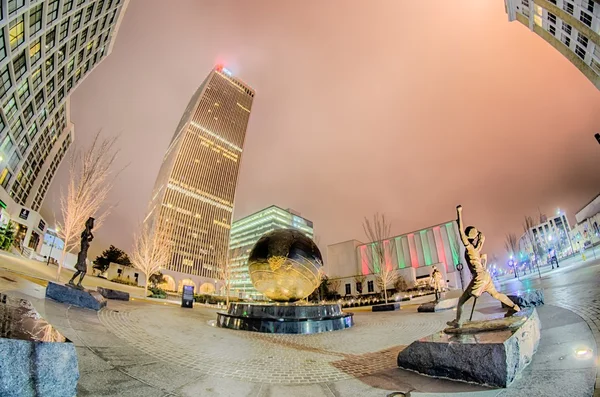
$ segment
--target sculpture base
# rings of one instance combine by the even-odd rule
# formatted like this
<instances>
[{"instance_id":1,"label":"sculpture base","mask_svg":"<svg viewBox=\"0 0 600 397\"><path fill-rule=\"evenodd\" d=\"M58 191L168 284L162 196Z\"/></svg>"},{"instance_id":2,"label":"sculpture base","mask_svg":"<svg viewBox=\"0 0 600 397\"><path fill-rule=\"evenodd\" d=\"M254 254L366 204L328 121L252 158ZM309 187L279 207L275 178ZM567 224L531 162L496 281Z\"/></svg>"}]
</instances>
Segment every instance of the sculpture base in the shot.
<instances>
[{"instance_id":1,"label":"sculpture base","mask_svg":"<svg viewBox=\"0 0 600 397\"><path fill-rule=\"evenodd\" d=\"M435 312L447 310L455 308L457 306L459 298L451 298L449 299L443 299L439 301L435 301L424 303L419 306L417 310L419 312Z\"/></svg>"},{"instance_id":2,"label":"sculpture base","mask_svg":"<svg viewBox=\"0 0 600 397\"><path fill-rule=\"evenodd\" d=\"M99 310L107 305L107 300L96 291L75 288L66 285L49 282L46 291L46 297L62 303L70 304L75 306L95 310Z\"/></svg>"},{"instance_id":3,"label":"sculpture base","mask_svg":"<svg viewBox=\"0 0 600 397\"><path fill-rule=\"evenodd\" d=\"M381 304L375 305L372 306L372 312L391 311L401 310L400 309L400 303L398 303L394 302L394 303Z\"/></svg>"},{"instance_id":4,"label":"sculpture base","mask_svg":"<svg viewBox=\"0 0 600 397\"><path fill-rule=\"evenodd\" d=\"M534 307L539 306L544 304L544 295L543 290L531 289L526 291L515 294L507 295L512 301L522 308L527 307ZM502 303L502 307L507 308L507 306Z\"/></svg>"},{"instance_id":5,"label":"sculpture base","mask_svg":"<svg viewBox=\"0 0 600 397\"><path fill-rule=\"evenodd\" d=\"M398 356L397 363L400 368L411 370L431 376L476 383L496 387L508 387L522 370L530 363L539 343L540 337L540 325L539 318L535 309L524 310L509 318L504 319L506 324L504 329L491 331L479 327L480 333L463 333L449 334L442 331L414 342L401 352ZM467 329L471 323L467 323L462 329ZM497 323L500 318L490 320ZM482 321L477 323L486 323Z\"/></svg>"},{"instance_id":6,"label":"sculpture base","mask_svg":"<svg viewBox=\"0 0 600 397\"><path fill-rule=\"evenodd\" d=\"M105 288L99 287L97 287L97 290L100 295L107 299L129 301L130 297L129 293L122 291Z\"/></svg>"},{"instance_id":7,"label":"sculpture base","mask_svg":"<svg viewBox=\"0 0 600 397\"><path fill-rule=\"evenodd\" d=\"M76 347L48 323L40 317L29 301L22 299L16 299L0 294L0 396L47 396L52 397L75 396L79 374Z\"/></svg>"},{"instance_id":8,"label":"sculpture base","mask_svg":"<svg viewBox=\"0 0 600 397\"><path fill-rule=\"evenodd\" d=\"M311 334L345 329L354 326L353 313L343 313L339 304L308 305L292 304L263 304L241 303L231 303L227 312L217 312L217 327L267 333L290 334Z\"/></svg>"}]
</instances>

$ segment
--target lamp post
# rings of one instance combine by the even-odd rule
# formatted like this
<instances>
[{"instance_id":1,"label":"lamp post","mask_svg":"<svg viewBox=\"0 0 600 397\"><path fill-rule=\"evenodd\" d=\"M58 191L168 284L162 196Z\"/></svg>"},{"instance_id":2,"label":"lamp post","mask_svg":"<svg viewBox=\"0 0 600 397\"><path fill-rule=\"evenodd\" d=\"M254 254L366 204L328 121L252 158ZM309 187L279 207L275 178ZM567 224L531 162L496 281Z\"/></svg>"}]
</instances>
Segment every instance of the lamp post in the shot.
<instances>
[{"instance_id":1,"label":"lamp post","mask_svg":"<svg viewBox=\"0 0 600 397\"><path fill-rule=\"evenodd\" d=\"M52 251L54 247L57 236L55 236L57 235L53 236L53 239L50 251L48 257L47 262L47 266L49 266L49 263L51 256ZM61 230L59 229L61 228L57 227L55 229L56 234Z\"/></svg>"}]
</instances>

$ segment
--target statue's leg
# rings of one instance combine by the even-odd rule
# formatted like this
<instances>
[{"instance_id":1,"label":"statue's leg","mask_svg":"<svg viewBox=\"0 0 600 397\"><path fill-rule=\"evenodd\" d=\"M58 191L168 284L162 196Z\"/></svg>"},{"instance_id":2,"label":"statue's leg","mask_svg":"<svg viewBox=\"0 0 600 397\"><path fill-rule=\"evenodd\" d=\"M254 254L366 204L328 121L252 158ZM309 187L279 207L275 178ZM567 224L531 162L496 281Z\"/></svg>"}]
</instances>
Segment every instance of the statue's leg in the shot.
<instances>
[{"instance_id":1,"label":"statue's leg","mask_svg":"<svg viewBox=\"0 0 600 397\"><path fill-rule=\"evenodd\" d=\"M77 285L81 287L82 285L81 286L82 281L86 274L86 271L82 271L80 275L80 278L77 284Z\"/></svg>"},{"instance_id":2,"label":"statue's leg","mask_svg":"<svg viewBox=\"0 0 600 397\"><path fill-rule=\"evenodd\" d=\"M472 289L468 288L464 292L459 299L457 306L457 312L456 319L447 323L447 325L456 327L460 327L462 323L461 318L464 304L471 298L471 290Z\"/></svg>"},{"instance_id":3,"label":"statue's leg","mask_svg":"<svg viewBox=\"0 0 600 397\"><path fill-rule=\"evenodd\" d=\"M493 297L493 298L498 300L506 305L516 312L520 311L520 308L509 298L504 294L497 291L493 285L486 291Z\"/></svg>"},{"instance_id":4,"label":"statue's leg","mask_svg":"<svg viewBox=\"0 0 600 397\"><path fill-rule=\"evenodd\" d=\"M77 270L69 281L68 284L73 285L75 284L73 282L74 280L80 273L80 272L81 271Z\"/></svg>"}]
</instances>

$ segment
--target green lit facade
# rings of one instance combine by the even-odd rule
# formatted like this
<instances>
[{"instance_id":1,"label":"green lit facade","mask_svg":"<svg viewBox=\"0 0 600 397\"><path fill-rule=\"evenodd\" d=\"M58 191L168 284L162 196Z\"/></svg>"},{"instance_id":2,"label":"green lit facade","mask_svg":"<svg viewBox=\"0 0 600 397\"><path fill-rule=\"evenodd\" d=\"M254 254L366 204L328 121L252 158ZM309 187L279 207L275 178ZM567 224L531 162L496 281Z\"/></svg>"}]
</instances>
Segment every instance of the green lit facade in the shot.
<instances>
[{"instance_id":1,"label":"green lit facade","mask_svg":"<svg viewBox=\"0 0 600 397\"><path fill-rule=\"evenodd\" d=\"M230 294L238 297L258 299L263 297L253 288L248 271L248 260L249 254L254 245L262 235L273 230L283 228L291 228L299 230L306 234L311 240L314 236L313 223L290 210L285 210L276 206L270 206L260 211L233 222L230 233L229 256L229 266L231 266L231 277Z\"/></svg>"}]
</instances>

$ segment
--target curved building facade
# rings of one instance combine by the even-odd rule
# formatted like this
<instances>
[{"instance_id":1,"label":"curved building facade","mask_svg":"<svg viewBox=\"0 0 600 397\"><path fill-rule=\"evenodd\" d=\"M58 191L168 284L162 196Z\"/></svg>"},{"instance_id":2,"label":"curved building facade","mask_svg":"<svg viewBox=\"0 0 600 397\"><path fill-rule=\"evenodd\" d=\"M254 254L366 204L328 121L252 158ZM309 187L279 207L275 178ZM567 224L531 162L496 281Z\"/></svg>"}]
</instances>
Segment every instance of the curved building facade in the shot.
<instances>
[{"instance_id":1,"label":"curved building facade","mask_svg":"<svg viewBox=\"0 0 600 397\"><path fill-rule=\"evenodd\" d=\"M169 284L180 290L184 284L194 285L196 290L205 293L212 293L221 286L222 272L227 258L236 186L246 131L255 91L232 75L227 69L219 66L213 69L192 97L178 125L165 155L152 195L146 219L159 233L167 233L174 246L172 259L163 270Z\"/></svg>"}]
</instances>

